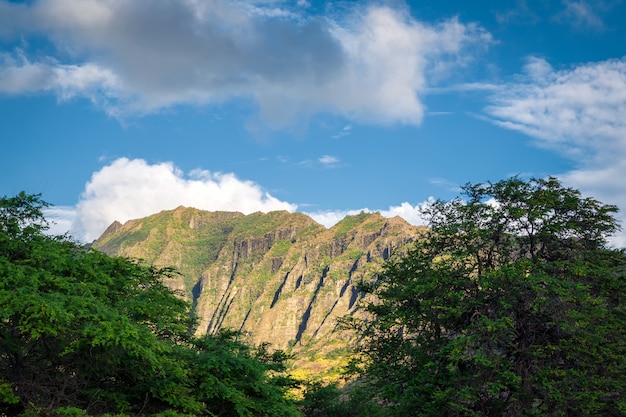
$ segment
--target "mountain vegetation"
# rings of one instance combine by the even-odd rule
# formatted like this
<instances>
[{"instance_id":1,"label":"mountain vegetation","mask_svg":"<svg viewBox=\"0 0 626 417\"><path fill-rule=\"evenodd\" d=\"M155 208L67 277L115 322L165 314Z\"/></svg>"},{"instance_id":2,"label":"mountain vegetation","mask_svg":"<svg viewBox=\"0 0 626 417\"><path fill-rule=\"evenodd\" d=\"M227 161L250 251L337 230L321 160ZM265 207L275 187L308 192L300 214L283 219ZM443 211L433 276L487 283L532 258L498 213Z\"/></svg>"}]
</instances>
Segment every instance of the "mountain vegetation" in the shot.
<instances>
[{"instance_id":1,"label":"mountain vegetation","mask_svg":"<svg viewBox=\"0 0 626 417\"><path fill-rule=\"evenodd\" d=\"M175 267L181 274L167 279L166 285L183 293L192 304L198 324L196 334L215 334L224 329L234 329L248 335L249 341L255 344L271 342L273 347L284 350L294 357L294 365L299 376L338 377L340 369L346 364L348 342L357 336L338 326L338 319L346 315L359 315L358 302L366 295L358 287L359 282L373 275L392 253L419 237L423 229L410 225L400 218L386 219L379 214L363 213L345 218L329 230L304 214L281 211L246 215L229 212L208 212L192 208L180 207L140 219L128 221L123 225L115 223L91 246L112 256L122 256L143 259L146 263L160 267Z\"/></svg>"},{"instance_id":2,"label":"mountain vegetation","mask_svg":"<svg viewBox=\"0 0 626 417\"><path fill-rule=\"evenodd\" d=\"M386 219L378 214L360 213L326 229L303 214L282 212L250 214L211 212L182 207L122 224L116 222L88 249L65 236L47 236L41 197L23 194L0 201L0 415L43 416L305 416L309 417L380 416L626 416L626 252L609 247L606 239L618 229L614 207L582 195L553 178L524 180L513 178L494 183L466 185L459 199L435 202L423 211L430 223L428 228L415 228L398 218Z\"/></svg>"}]
</instances>

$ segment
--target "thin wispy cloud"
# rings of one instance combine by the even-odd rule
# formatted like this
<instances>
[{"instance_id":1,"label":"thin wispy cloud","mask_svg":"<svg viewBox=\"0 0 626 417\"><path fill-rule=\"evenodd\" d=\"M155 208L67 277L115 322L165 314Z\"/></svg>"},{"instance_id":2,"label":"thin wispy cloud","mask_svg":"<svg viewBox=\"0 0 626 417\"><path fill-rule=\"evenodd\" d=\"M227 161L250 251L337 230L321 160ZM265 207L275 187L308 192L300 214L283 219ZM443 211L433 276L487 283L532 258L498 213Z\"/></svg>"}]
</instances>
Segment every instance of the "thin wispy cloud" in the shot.
<instances>
[{"instance_id":1,"label":"thin wispy cloud","mask_svg":"<svg viewBox=\"0 0 626 417\"><path fill-rule=\"evenodd\" d=\"M530 7L527 0L517 0L515 6L509 9L498 11L495 14L496 20L501 24L535 24L541 20L540 18Z\"/></svg>"},{"instance_id":2,"label":"thin wispy cloud","mask_svg":"<svg viewBox=\"0 0 626 417\"><path fill-rule=\"evenodd\" d=\"M44 209L44 214L49 224L48 225L49 229L46 231L51 235L61 235L68 234L77 237L74 232L76 213L76 208L72 206L51 206Z\"/></svg>"},{"instance_id":3,"label":"thin wispy cloud","mask_svg":"<svg viewBox=\"0 0 626 417\"><path fill-rule=\"evenodd\" d=\"M432 184L447 190L447 191L458 192L461 190L460 185L444 178L432 178L427 181L431 184Z\"/></svg>"},{"instance_id":4,"label":"thin wispy cloud","mask_svg":"<svg viewBox=\"0 0 626 417\"><path fill-rule=\"evenodd\" d=\"M623 180L626 169L626 98L626 58L582 64L563 70L554 70L545 59L530 57L527 62L525 74L516 81L502 86L492 97L492 104L485 110L493 122L504 128L519 131L536 139L540 145L553 149L577 163L578 169L562 174L562 178L569 184L594 196L602 201L626 207L626 184ZM621 220L626 226L626 213L620 213ZM620 237L620 244L626 245L626 237Z\"/></svg>"},{"instance_id":5,"label":"thin wispy cloud","mask_svg":"<svg viewBox=\"0 0 626 417\"><path fill-rule=\"evenodd\" d=\"M344 137L348 136L352 134L351 129L352 131L352 125L348 124L342 128L340 132L332 136L333 139L340 139Z\"/></svg>"},{"instance_id":6,"label":"thin wispy cloud","mask_svg":"<svg viewBox=\"0 0 626 417\"><path fill-rule=\"evenodd\" d=\"M325 155L321 157L318 160L321 164L327 167L331 167L337 165L340 161L337 157L329 155Z\"/></svg>"},{"instance_id":7,"label":"thin wispy cloud","mask_svg":"<svg viewBox=\"0 0 626 417\"><path fill-rule=\"evenodd\" d=\"M487 92L496 91L501 88L501 84L494 82L473 82L467 83L453 84L442 86L431 87L427 89L428 94L442 94L454 92Z\"/></svg>"},{"instance_id":8,"label":"thin wispy cloud","mask_svg":"<svg viewBox=\"0 0 626 417\"><path fill-rule=\"evenodd\" d=\"M581 29L589 29L600 30L604 29L604 24L601 18L594 10L594 3L598 8L598 2L589 2L584 0L570 1L572 0L563 0L564 10L555 16L556 21L567 23Z\"/></svg>"},{"instance_id":9,"label":"thin wispy cloud","mask_svg":"<svg viewBox=\"0 0 626 417\"><path fill-rule=\"evenodd\" d=\"M44 62L31 62L22 49L17 49L14 54L0 53L0 92L11 94L27 93L43 91L55 93L59 98L64 100L77 96L87 97L96 102L104 100L109 96L116 95L121 88L120 81L113 72L93 64L77 65L63 65L53 59L49 59Z\"/></svg>"},{"instance_id":10,"label":"thin wispy cloud","mask_svg":"<svg viewBox=\"0 0 626 417\"><path fill-rule=\"evenodd\" d=\"M36 34L46 35L56 48L51 56L49 48L42 51L26 46L0 58L0 92L14 94L29 92L51 92L63 97L86 97L114 116L125 117L150 113L178 105L202 105L242 99L255 101L262 120L271 126L282 126L320 112L331 113L367 123L391 123L420 124L425 108L419 98L434 78L459 69L471 62L473 54L489 45L492 37L478 25L461 22L454 18L435 24L421 23L404 10L381 6L356 6L338 18L304 15L302 7L289 7L288 3L207 2L187 1L55 0L37 1L18 4L0 1L0 35L9 40Z\"/></svg>"},{"instance_id":11,"label":"thin wispy cloud","mask_svg":"<svg viewBox=\"0 0 626 417\"><path fill-rule=\"evenodd\" d=\"M575 158L583 158L592 163L594 158L613 159L626 151L626 120L623 116L626 112L626 58L583 64L564 70L554 70L545 59L530 57L526 66L526 75L517 81L503 85L491 98L493 104L486 108L487 114L491 116L494 122L503 127L519 131L541 140L544 145L558 150Z\"/></svg>"},{"instance_id":12,"label":"thin wispy cloud","mask_svg":"<svg viewBox=\"0 0 626 417\"><path fill-rule=\"evenodd\" d=\"M427 114L430 116L444 116L453 115L454 113L455 112L445 111L429 111Z\"/></svg>"},{"instance_id":13,"label":"thin wispy cloud","mask_svg":"<svg viewBox=\"0 0 626 417\"><path fill-rule=\"evenodd\" d=\"M535 26L541 23L565 25L572 27L578 30L589 30L598 31L606 29L603 18L610 12L616 2L608 2L604 0L563 0L560 2L532 2L532 6L527 0L517 0L515 6L510 8L496 11L495 16L497 22L503 25L528 25Z\"/></svg>"}]
</instances>

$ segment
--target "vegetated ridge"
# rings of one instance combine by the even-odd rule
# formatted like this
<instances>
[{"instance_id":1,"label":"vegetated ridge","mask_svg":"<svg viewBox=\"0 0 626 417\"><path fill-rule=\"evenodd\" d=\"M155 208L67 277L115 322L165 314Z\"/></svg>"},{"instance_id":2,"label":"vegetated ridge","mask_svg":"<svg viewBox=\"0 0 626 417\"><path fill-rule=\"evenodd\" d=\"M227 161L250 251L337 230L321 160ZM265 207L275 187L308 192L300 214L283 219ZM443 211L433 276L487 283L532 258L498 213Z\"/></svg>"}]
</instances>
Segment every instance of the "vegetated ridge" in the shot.
<instances>
[{"instance_id":1,"label":"vegetated ridge","mask_svg":"<svg viewBox=\"0 0 626 417\"><path fill-rule=\"evenodd\" d=\"M198 323L197 334L214 333L224 328L239 330L248 335L251 342L257 344L269 342L273 348L284 349L296 355L298 365L305 373L318 374L329 370L340 363L352 334L338 328L337 319L350 314L359 314L359 301L364 295L356 286L362 280L371 281L386 258L419 236L421 228L410 225L399 217L388 219L377 213L364 213L348 216L328 230L304 214L281 211L245 215L235 212L209 212L181 206L174 210L165 211L140 219L128 221L123 225L115 221L92 246L110 255L139 258L150 264L175 267L182 274L165 282L171 288L181 291L193 304Z\"/></svg>"}]
</instances>

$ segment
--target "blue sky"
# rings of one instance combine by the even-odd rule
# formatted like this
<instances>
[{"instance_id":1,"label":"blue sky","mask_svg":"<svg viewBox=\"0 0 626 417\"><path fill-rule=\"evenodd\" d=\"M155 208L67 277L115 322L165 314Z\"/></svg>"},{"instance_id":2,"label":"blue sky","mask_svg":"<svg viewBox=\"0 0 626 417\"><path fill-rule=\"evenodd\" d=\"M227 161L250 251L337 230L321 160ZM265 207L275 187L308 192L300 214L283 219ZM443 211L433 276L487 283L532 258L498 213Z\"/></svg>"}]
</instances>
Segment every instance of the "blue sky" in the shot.
<instances>
[{"instance_id":1,"label":"blue sky","mask_svg":"<svg viewBox=\"0 0 626 417\"><path fill-rule=\"evenodd\" d=\"M69 230L83 241L93 240L114 220L124 221L183 205L209 210L264 211L280 209L305 212L328 227L347 214L369 209L420 224L419 208L433 198L452 199L463 183L496 181L513 175L543 177L552 175L592 197L626 208L626 2L617 0L378 2L174 0L36 0L23 2L0 0L0 196L21 192L39 193L56 207L48 213L57 223L55 231ZM626 246L626 235L620 234L612 242Z\"/></svg>"}]
</instances>

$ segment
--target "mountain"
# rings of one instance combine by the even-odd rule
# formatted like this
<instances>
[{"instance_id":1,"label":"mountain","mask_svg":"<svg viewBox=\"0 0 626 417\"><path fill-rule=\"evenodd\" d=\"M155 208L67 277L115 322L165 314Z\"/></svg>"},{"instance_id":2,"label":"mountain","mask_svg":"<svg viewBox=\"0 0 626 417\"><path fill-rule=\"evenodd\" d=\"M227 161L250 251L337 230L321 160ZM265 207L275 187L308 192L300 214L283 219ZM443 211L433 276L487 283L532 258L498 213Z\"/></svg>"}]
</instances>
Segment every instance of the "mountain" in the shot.
<instances>
[{"instance_id":1,"label":"mountain","mask_svg":"<svg viewBox=\"0 0 626 417\"><path fill-rule=\"evenodd\" d=\"M92 244L94 248L113 256L140 258L155 266L173 266L182 274L167 281L166 285L182 292L193 304L199 325L196 333L215 332L224 327L244 331L255 344L269 342L273 347L291 351L308 373L320 373L338 365L349 340L354 337L337 327L337 319L348 314L359 314L358 301L364 296L355 285L361 280L371 280L383 262L392 253L418 237L421 230L398 217L387 219L377 213L348 216L328 230L304 214L281 211L245 215L235 212L209 212L181 206L174 210L164 211L142 219L132 220L122 224L115 222Z\"/></svg>"}]
</instances>

